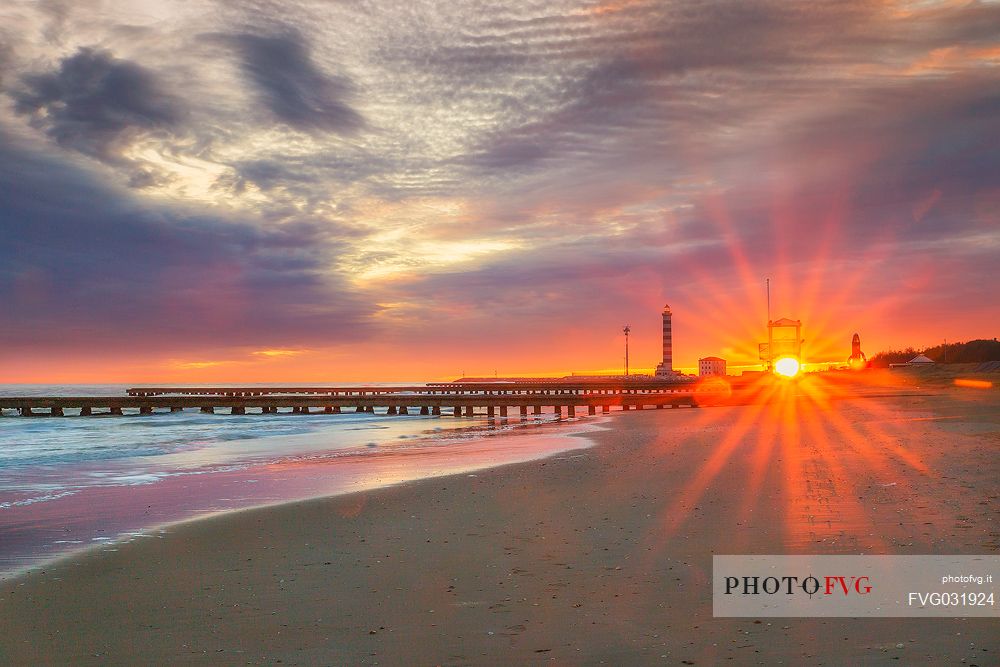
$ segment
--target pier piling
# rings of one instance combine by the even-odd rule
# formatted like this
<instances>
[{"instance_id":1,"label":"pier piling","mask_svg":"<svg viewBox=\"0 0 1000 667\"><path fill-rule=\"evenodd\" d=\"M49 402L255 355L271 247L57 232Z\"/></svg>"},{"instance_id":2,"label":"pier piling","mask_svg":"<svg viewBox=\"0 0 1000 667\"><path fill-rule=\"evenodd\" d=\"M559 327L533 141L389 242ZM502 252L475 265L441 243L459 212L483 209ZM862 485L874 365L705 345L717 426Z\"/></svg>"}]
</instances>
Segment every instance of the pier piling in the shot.
<instances>
[{"instance_id":1,"label":"pier piling","mask_svg":"<svg viewBox=\"0 0 1000 667\"><path fill-rule=\"evenodd\" d=\"M551 408L556 417L582 415L585 408L588 415L596 415L598 407L606 415L614 405L623 410L695 406L691 388L661 383L638 387L635 383L606 385L541 381L510 383L445 383L408 387L281 387L265 388L145 387L126 390L129 396L52 396L0 397L0 409L23 416L122 415L125 408L132 414L149 415L168 410L173 413L191 409L206 414L277 414L280 408L287 414L336 414L348 411L358 413L398 415L415 414L441 416L443 407L449 416L473 418L477 415L507 419L515 408L523 419L529 414L539 416Z\"/></svg>"}]
</instances>

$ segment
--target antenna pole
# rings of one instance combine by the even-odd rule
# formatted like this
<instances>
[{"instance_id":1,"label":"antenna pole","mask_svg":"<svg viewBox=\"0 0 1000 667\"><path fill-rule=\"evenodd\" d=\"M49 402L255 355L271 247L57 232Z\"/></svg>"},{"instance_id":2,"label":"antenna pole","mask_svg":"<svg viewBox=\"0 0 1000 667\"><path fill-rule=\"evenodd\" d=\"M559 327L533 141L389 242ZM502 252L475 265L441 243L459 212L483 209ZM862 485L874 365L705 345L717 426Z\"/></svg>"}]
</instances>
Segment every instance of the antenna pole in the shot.
<instances>
[{"instance_id":1,"label":"antenna pole","mask_svg":"<svg viewBox=\"0 0 1000 667\"><path fill-rule=\"evenodd\" d=\"M767 317L769 323L771 320L770 301L770 297L769 278L766 278L767 302Z\"/></svg>"},{"instance_id":2,"label":"antenna pole","mask_svg":"<svg viewBox=\"0 0 1000 667\"><path fill-rule=\"evenodd\" d=\"M627 377L629 374L629 351L628 346L630 329L630 325L626 325L622 328L625 335L625 376Z\"/></svg>"}]
</instances>

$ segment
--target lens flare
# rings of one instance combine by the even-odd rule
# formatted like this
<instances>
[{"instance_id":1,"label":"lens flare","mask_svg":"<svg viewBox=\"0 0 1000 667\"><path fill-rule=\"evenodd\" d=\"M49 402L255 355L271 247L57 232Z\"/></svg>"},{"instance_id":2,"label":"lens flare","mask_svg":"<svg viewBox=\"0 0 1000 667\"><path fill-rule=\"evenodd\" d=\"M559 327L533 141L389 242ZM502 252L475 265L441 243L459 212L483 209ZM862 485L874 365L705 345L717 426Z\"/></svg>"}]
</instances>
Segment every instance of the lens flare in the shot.
<instances>
[{"instance_id":1,"label":"lens flare","mask_svg":"<svg viewBox=\"0 0 1000 667\"><path fill-rule=\"evenodd\" d=\"M983 380L967 379L958 378L954 380L955 386L961 387L972 388L987 389L992 388L993 384L992 382Z\"/></svg>"},{"instance_id":2,"label":"lens flare","mask_svg":"<svg viewBox=\"0 0 1000 667\"><path fill-rule=\"evenodd\" d=\"M848 361L849 367L853 370L858 371L866 369L867 364L866 360L858 357L851 357Z\"/></svg>"},{"instance_id":3,"label":"lens flare","mask_svg":"<svg viewBox=\"0 0 1000 667\"><path fill-rule=\"evenodd\" d=\"M714 376L710 376L700 380L694 387L695 400L699 406L706 405L715 405L724 404L732 397L733 393L731 384L725 378Z\"/></svg>"},{"instance_id":4,"label":"lens flare","mask_svg":"<svg viewBox=\"0 0 1000 667\"><path fill-rule=\"evenodd\" d=\"M800 369L800 364L798 360L793 357L784 357L776 361L774 365L774 370L776 374L787 377L793 377L799 373Z\"/></svg>"}]
</instances>

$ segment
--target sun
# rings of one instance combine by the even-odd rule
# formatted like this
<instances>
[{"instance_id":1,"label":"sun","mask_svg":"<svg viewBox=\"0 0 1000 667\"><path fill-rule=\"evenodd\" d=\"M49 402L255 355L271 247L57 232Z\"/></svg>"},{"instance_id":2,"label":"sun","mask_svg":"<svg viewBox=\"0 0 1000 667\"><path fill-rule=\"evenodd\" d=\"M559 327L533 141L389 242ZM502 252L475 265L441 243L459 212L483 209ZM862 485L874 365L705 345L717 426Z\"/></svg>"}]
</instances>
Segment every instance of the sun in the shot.
<instances>
[{"instance_id":1,"label":"sun","mask_svg":"<svg viewBox=\"0 0 1000 667\"><path fill-rule=\"evenodd\" d=\"M786 377L794 377L800 372L800 363L795 357L784 357L777 360L774 364L774 372L779 375Z\"/></svg>"}]
</instances>

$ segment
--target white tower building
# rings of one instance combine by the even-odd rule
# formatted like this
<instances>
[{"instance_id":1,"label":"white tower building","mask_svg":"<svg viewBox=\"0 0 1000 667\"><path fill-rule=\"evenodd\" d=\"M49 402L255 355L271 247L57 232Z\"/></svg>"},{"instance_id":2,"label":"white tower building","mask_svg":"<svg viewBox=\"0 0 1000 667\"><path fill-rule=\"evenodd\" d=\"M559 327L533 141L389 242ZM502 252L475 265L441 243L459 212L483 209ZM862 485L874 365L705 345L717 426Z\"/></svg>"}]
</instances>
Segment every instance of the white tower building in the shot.
<instances>
[{"instance_id":1,"label":"white tower building","mask_svg":"<svg viewBox=\"0 0 1000 667\"><path fill-rule=\"evenodd\" d=\"M721 358L713 356L699 359L699 376L726 376L726 361Z\"/></svg>"},{"instance_id":2,"label":"white tower building","mask_svg":"<svg viewBox=\"0 0 1000 667\"><path fill-rule=\"evenodd\" d=\"M669 305L665 305L662 313L663 353L662 361L656 368L655 377L673 377L677 374L672 367L672 326L671 321L672 313Z\"/></svg>"}]
</instances>

